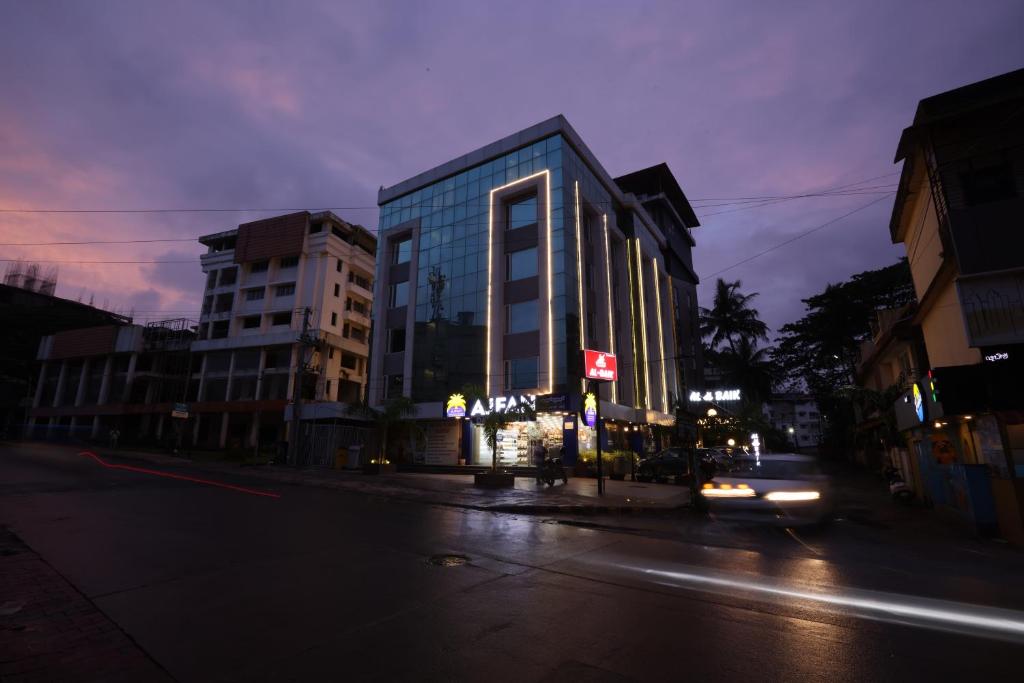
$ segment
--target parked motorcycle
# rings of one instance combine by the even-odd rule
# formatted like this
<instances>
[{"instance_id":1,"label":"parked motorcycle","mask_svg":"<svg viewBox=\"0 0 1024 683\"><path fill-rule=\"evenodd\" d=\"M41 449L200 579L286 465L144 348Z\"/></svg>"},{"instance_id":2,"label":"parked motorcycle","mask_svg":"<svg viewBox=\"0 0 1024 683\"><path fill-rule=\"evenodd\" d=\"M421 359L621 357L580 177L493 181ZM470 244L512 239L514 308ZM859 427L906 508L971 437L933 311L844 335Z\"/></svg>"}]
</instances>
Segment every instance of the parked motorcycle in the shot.
<instances>
[{"instance_id":1,"label":"parked motorcycle","mask_svg":"<svg viewBox=\"0 0 1024 683\"><path fill-rule=\"evenodd\" d=\"M885 471L889 484L889 489L891 497L898 502L905 503L909 503L913 497L913 491L905 481L899 471L894 467L889 466Z\"/></svg>"},{"instance_id":2,"label":"parked motorcycle","mask_svg":"<svg viewBox=\"0 0 1024 683\"><path fill-rule=\"evenodd\" d=\"M549 457L544 460L543 466L538 470L538 480L546 482L549 486L553 486L556 479L561 479L563 484L567 484L567 473L563 464L560 458L555 458Z\"/></svg>"}]
</instances>

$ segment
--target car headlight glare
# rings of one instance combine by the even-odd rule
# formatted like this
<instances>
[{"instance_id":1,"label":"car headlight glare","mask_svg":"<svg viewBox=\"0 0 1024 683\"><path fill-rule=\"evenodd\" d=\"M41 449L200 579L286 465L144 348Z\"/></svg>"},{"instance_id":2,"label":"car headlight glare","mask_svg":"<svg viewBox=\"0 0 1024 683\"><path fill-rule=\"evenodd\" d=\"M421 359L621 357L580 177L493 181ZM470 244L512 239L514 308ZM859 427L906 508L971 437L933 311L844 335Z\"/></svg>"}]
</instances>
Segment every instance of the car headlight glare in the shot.
<instances>
[{"instance_id":1,"label":"car headlight glare","mask_svg":"<svg viewBox=\"0 0 1024 683\"><path fill-rule=\"evenodd\" d=\"M818 500L820 497L820 492L816 491L775 491L765 494L764 499L772 501L805 501Z\"/></svg>"}]
</instances>

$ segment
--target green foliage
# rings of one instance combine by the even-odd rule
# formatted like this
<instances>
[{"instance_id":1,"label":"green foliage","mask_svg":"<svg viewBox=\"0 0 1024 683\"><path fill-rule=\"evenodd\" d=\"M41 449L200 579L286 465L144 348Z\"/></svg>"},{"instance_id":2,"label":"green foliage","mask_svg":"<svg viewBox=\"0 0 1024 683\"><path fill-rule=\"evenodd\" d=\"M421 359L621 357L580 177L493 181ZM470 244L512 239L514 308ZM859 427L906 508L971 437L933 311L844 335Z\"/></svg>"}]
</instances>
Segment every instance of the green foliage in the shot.
<instances>
[{"instance_id":1,"label":"green foliage","mask_svg":"<svg viewBox=\"0 0 1024 683\"><path fill-rule=\"evenodd\" d=\"M380 451L377 458L378 462L386 459L388 454L388 444L396 439L419 433L420 429L414 419L416 412L416 405L409 397L401 396L387 400L379 409L364 402L349 405L347 412L351 415L361 417L371 422L379 437Z\"/></svg>"},{"instance_id":2,"label":"green foliage","mask_svg":"<svg viewBox=\"0 0 1024 683\"><path fill-rule=\"evenodd\" d=\"M768 348L758 349L752 339L740 337L733 348L718 350L706 349L705 354L705 365L717 368L728 385L740 388L742 399L747 403L760 405L770 397L774 386L778 380L779 374L771 356L772 350Z\"/></svg>"},{"instance_id":3,"label":"green foliage","mask_svg":"<svg viewBox=\"0 0 1024 683\"><path fill-rule=\"evenodd\" d=\"M628 458L635 457L635 452L628 450L615 450L613 451L602 451L602 467L609 465L620 457ZM578 458L579 461L587 465L594 465L596 462L596 450L592 449L580 451Z\"/></svg>"},{"instance_id":4,"label":"green foliage","mask_svg":"<svg viewBox=\"0 0 1024 683\"><path fill-rule=\"evenodd\" d=\"M529 405L519 404L514 409L504 412L494 411L484 417L482 422L484 437L492 453L492 470L497 470L497 457L496 452L498 432L504 429L510 424L514 422L532 420L536 418L535 411Z\"/></svg>"},{"instance_id":5,"label":"green foliage","mask_svg":"<svg viewBox=\"0 0 1024 683\"><path fill-rule=\"evenodd\" d=\"M869 337L876 309L897 307L914 301L914 290L906 258L890 266L853 275L848 281L828 285L823 292L803 300L806 312L803 318L781 328L773 358L790 388L809 391L816 399L824 417L826 443L834 450L847 450L852 443L852 434L856 419L852 397L846 390L854 381L861 342Z\"/></svg>"},{"instance_id":6,"label":"green foliage","mask_svg":"<svg viewBox=\"0 0 1024 683\"><path fill-rule=\"evenodd\" d=\"M701 308L700 331L702 337L710 340L710 348L715 351L723 342L731 351L736 352L736 345L741 340L746 340L755 347L758 340L768 341L768 329L765 323L760 320L758 311L749 305L759 293L743 294L739 291L741 281L727 282L718 278L712 308Z\"/></svg>"}]
</instances>

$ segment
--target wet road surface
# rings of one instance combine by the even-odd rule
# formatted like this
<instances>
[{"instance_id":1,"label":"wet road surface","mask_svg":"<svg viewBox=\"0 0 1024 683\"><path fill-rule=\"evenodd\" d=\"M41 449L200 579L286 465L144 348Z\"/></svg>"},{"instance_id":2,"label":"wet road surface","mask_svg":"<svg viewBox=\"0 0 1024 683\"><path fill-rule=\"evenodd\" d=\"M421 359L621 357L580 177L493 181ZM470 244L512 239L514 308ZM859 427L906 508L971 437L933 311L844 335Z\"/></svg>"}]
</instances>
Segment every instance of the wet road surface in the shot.
<instances>
[{"instance_id":1,"label":"wet road surface","mask_svg":"<svg viewBox=\"0 0 1024 683\"><path fill-rule=\"evenodd\" d=\"M220 477L218 483L281 494L276 498L145 472L107 468L71 449L0 445L0 524L8 525L178 680L410 680L577 681L664 680L977 680L990 675L1006 680L1024 649L1024 591L1019 554L923 547L886 543L842 524L820 534L726 526L700 519L625 532L541 519L417 504L306 487L275 487L239 476ZM465 556L466 563L431 563L437 555ZM184 466L153 468L185 477L195 475Z\"/></svg>"}]
</instances>

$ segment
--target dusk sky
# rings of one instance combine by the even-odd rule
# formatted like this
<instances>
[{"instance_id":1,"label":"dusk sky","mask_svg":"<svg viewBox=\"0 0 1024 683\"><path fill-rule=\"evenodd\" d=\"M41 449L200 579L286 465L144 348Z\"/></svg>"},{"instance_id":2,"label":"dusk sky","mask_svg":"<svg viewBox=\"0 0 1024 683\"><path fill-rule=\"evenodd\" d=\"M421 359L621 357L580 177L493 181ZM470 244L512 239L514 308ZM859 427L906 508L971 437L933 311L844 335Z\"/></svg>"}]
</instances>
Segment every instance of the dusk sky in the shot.
<instances>
[{"instance_id":1,"label":"dusk sky","mask_svg":"<svg viewBox=\"0 0 1024 683\"><path fill-rule=\"evenodd\" d=\"M377 228L376 191L558 113L564 114L613 176L667 161L701 218L694 258L705 306L717 271L876 199L871 207L722 275L762 294L756 304L772 329L800 316L803 298L853 273L890 264L903 253L890 243L887 229L898 168L892 162L897 141L921 98L1024 66L1024 1L968 2L381 2L22 2L0 0L0 209L266 208L334 208L344 219ZM180 239L184 241L117 245L1 247L0 258L69 261L168 261L177 263L61 264L58 294L135 312L138 320L198 316L203 283L194 239L268 214L199 212L142 214L0 213L2 243L132 239ZM790 195L866 181L854 195L788 201L754 207L726 203L733 198Z\"/></svg>"}]
</instances>

